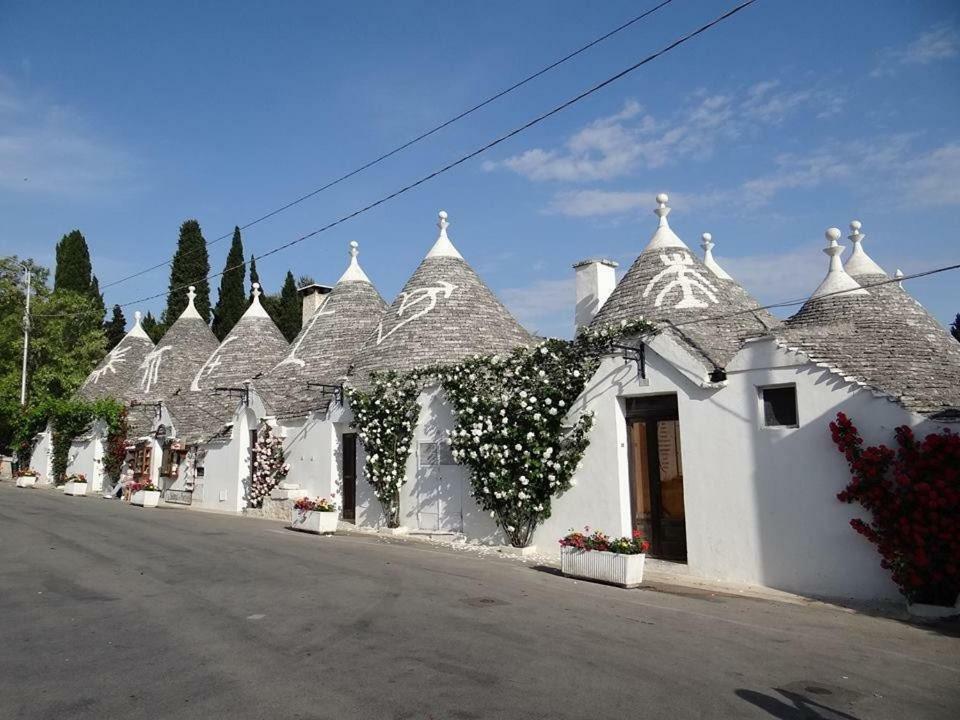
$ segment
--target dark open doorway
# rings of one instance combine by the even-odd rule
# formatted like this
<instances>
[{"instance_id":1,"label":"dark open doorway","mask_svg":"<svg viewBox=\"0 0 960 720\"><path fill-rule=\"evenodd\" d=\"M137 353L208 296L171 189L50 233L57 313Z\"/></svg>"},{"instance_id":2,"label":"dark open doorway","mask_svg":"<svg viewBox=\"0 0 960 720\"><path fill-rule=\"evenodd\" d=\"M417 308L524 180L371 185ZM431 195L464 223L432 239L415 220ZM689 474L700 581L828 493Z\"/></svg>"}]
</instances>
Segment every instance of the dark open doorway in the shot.
<instances>
[{"instance_id":1,"label":"dark open doorway","mask_svg":"<svg viewBox=\"0 0 960 720\"><path fill-rule=\"evenodd\" d=\"M342 515L343 520L355 522L356 518L356 433L343 433L342 438L342 498L343 502Z\"/></svg>"},{"instance_id":2,"label":"dark open doorway","mask_svg":"<svg viewBox=\"0 0 960 720\"><path fill-rule=\"evenodd\" d=\"M676 395L659 395L641 398L627 398L626 403L632 520L634 529L642 531L651 544L650 556L685 563L687 555L685 524L683 473L681 457L681 436Z\"/></svg>"}]
</instances>

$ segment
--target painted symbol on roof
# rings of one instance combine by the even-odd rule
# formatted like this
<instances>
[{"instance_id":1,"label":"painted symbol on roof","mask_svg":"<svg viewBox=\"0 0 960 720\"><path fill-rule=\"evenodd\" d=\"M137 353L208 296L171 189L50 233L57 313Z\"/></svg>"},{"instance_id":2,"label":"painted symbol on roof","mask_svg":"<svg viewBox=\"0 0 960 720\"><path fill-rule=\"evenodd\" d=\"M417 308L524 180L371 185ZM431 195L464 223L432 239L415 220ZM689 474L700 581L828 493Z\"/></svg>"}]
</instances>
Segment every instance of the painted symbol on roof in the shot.
<instances>
[{"instance_id":1,"label":"painted symbol on roof","mask_svg":"<svg viewBox=\"0 0 960 720\"><path fill-rule=\"evenodd\" d=\"M140 369L144 369L144 373L141 379L140 385L142 392L149 392L158 380L163 353L171 349L171 346L167 346L153 350L147 354L141 364Z\"/></svg>"},{"instance_id":2,"label":"painted symbol on roof","mask_svg":"<svg viewBox=\"0 0 960 720\"><path fill-rule=\"evenodd\" d=\"M335 314L334 310L327 310L326 307L329 302L329 295L324 299L323 303L310 319L306 327L300 334L299 338L292 347L290 353L282 360L278 363L276 367L280 367L289 364L294 364L300 367L305 366L306 362L296 356L302 344L308 335L311 333L314 326L321 316L330 316Z\"/></svg>"},{"instance_id":3,"label":"painted symbol on roof","mask_svg":"<svg viewBox=\"0 0 960 720\"><path fill-rule=\"evenodd\" d=\"M678 252L676 253L660 254L659 258L666 267L653 277L643 292L643 297L647 297L658 283L664 279L670 279L655 296L654 305L659 308L666 295L676 288L680 289L682 296L679 302L673 306L674 309L705 308L711 303L717 304L716 287L693 267L693 259L686 253ZM697 293L698 293L706 299L697 298Z\"/></svg>"},{"instance_id":4,"label":"painted symbol on roof","mask_svg":"<svg viewBox=\"0 0 960 720\"><path fill-rule=\"evenodd\" d=\"M93 371L91 375L92 383L97 384L101 378L109 372L116 375L116 365L126 362L125 356L130 350L130 346L118 347L109 352L107 364L103 367Z\"/></svg>"},{"instance_id":5,"label":"painted symbol on roof","mask_svg":"<svg viewBox=\"0 0 960 720\"><path fill-rule=\"evenodd\" d=\"M401 319L407 311L414 306L423 305L420 309L404 318L384 335L383 330L383 320L378 324L376 345L379 345L402 327L427 314L435 308L439 298L449 299L457 286L441 280L436 286L421 288L408 293L401 293L402 300L396 316Z\"/></svg>"},{"instance_id":6,"label":"painted symbol on roof","mask_svg":"<svg viewBox=\"0 0 960 720\"><path fill-rule=\"evenodd\" d=\"M235 335L225 339L213 352L195 376L191 384L190 390L195 392L201 390L200 384L201 380L211 375L222 363L222 351L226 346L239 338Z\"/></svg>"}]
</instances>

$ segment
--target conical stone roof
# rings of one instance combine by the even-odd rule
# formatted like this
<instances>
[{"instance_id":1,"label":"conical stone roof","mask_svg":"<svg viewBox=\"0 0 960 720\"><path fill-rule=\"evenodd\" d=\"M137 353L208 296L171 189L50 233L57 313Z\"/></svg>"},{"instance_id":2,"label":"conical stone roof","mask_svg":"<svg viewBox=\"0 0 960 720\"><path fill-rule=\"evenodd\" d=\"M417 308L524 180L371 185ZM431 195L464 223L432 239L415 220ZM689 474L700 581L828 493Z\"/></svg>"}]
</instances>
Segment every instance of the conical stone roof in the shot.
<instances>
[{"instance_id":1,"label":"conical stone roof","mask_svg":"<svg viewBox=\"0 0 960 720\"><path fill-rule=\"evenodd\" d=\"M659 225L654 235L592 321L592 327L642 318L668 328L695 353L717 369L723 369L740 349L747 338L765 334L780 322L768 312L759 308L759 303L717 265L709 251L713 246L711 236L703 237L708 260L714 269L704 264L672 230L667 220L670 210L666 193L656 197L658 205L654 212L659 218Z\"/></svg>"},{"instance_id":2,"label":"conical stone roof","mask_svg":"<svg viewBox=\"0 0 960 720\"><path fill-rule=\"evenodd\" d=\"M216 348L210 352L191 380L189 388L191 392L210 391L217 387L236 387L276 364L288 352L289 344L261 304L259 284L254 282L252 303L230 332Z\"/></svg>"},{"instance_id":3,"label":"conical stone roof","mask_svg":"<svg viewBox=\"0 0 960 720\"><path fill-rule=\"evenodd\" d=\"M441 211L438 239L387 311L383 315L357 357L353 382L362 385L372 371L406 371L430 365L455 363L471 355L505 353L532 342L530 335L513 317L455 248L447 235L447 214Z\"/></svg>"},{"instance_id":4,"label":"conical stone roof","mask_svg":"<svg viewBox=\"0 0 960 720\"><path fill-rule=\"evenodd\" d=\"M291 345L287 354L260 380L253 383L277 415L288 417L301 416L326 404L319 389L307 387L307 382L334 385L342 384L353 361L365 341L375 329L387 305L358 263L357 242L350 242L350 265L319 307L309 319Z\"/></svg>"},{"instance_id":5,"label":"conical stone roof","mask_svg":"<svg viewBox=\"0 0 960 720\"><path fill-rule=\"evenodd\" d=\"M195 289L191 286L188 293L188 304L184 311L167 331L159 343L144 359L140 366L140 376L138 388L138 399L142 401L165 400L180 388L187 390L196 374L218 345L218 341L204 318L200 316L194 305Z\"/></svg>"},{"instance_id":6,"label":"conical stone roof","mask_svg":"<svg viewBox=\"0 0 960 720\"><path fill-rule=\"evenodd\" d=\"M861 245L860 223L851 224L854 251L838 276L834 265L839 265L839 252L832 250L840 233L835 228L827 232L831 245L831 269L818 291L775 334L782 346L804 352L812 360L851 381L868 386L895 399L908 409L923 414L960 410L960 346L928 312L867 256ZM823 295L824 286L846 286L852 282L861 290L830 295Z\"/></svg>"},{"instance_id":7,"label":"conical stone roof","mask_svg":"<svg viewBox=\"0 0 960 720\"><path fill-rule=\"evenodd\" d=\"M135 314L135 325L89 375L79 390L79 396L89 400L111 397L120 401L129 401L139 397L140 367L147 355L154 350L154 344L142 327L141 322L141 314L138 310Z\"/></svg>"}]
</instances>

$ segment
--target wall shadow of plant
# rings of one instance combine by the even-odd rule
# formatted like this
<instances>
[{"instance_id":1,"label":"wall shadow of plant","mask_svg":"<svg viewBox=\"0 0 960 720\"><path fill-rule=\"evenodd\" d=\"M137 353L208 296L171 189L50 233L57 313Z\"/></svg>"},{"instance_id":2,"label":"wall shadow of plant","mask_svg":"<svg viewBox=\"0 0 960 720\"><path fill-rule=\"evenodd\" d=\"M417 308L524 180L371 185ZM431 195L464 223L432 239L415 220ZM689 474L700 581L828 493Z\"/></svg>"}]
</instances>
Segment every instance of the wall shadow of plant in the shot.
<instances>
[{"instance_id":1,"label":"wall shadow of plant","mask_svg":"<svg viewBox=\"0 0 960 720\"><path fill-rule=\"evenodd\" d=\"M818 702L798 693L780 688L774 688L775 692L783 696L788 702L782 700L772 695L768 695L751 690L741 688L734 691L736 696L765 711L770 715L781 720L859 720L856 716L845 713ZM814 686L807 689L812 693L821 692L830 693Z\"/></svg>"}]
</instances>

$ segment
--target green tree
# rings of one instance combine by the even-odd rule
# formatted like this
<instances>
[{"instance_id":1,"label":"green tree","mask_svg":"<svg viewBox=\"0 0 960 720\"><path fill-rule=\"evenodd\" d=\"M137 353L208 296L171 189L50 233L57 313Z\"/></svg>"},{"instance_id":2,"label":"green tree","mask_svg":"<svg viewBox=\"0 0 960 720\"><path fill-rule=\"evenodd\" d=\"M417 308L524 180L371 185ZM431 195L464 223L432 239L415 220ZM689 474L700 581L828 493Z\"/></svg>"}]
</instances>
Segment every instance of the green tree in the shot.
<instances>
[{"instance_id":1,"label":"green tree","mask_svg":"<svg viewBox=\"0 0 960 720\"><path fill-rule=\"evenodd\" d=\"M83 295L92 295L92 266L88 247L85 239L81 232L75 229L61 238L56 247L56 262L54 284L54 291L68 290ZM99 295L99 288L95 289Z\"/></svg>"},{"instance_id":2,"label":"green tree","mask_svg":"<svg viewBox=\"0 0 960 720\"><path fill-rule=\"evenodd\" d=\"M187 306L187 287L193 285L196 289L195 307L202 318L209 321L211 311L209 282L207 278L210 272L209 257L199 223L191 218L181 225L177 249L174 255L171 267L167 305L162 317L162 322L168 327L173 324Z\"/></svg>"},{"instance_id":3,"label":"green tree","mask_svg":"<svg viewBox=\"0 0 960 720\"><path fill-rule=\"evenodd\" d=\"M288 271L280 294L275 322L289 343L294 340L301 328L301 302L297 290L297 286L292 272Z\"/></svg>"},{"instance_id":4,"label":"green tree","mask_svg":"<svg viewBox=\"0 0 960 720\"><path fill-rule=\"evenodd\" d=\"M260 282L255 260L255 256L252 255L249 263L250 273L250 294L248 302L253 299L253 284ZM260 291L263 291L262 286Z\"/></svg>"},{"instance_id":5,"label":"green tree","mask_svg":"<svg viewBox=\"0 0 960 720\"><path fill-rule=\"evenodd\" d=\"M100 291L99 286L99 282L96 275L92 275L91 279L90 294L89 292L91 298L99 309L101 318L105 317L106 311L106 307L104 301L103 295Z\"/></svg>"},{"instance_id":6,"label":"green tree","mask_svg":"<svg viewBox=\"0 0 960 720\"><path fill-rule=\"evenodd\" d=\"M148 311L141 321L141 325L146 333L155 344L160 342L167 329L165 325L161 323Z\"/></svg>"},{"instance_id":7,"label":"green tree","mask_svg":"<svg viewBox=\"0 0 960 720\"><path fill-rule=\"evenodd\" d=\"M111 319L104 324L104 329L107 343L106 348L108 352L118 345L126 333L126 321L120 305L114 305Z\"/></svg>"},{"instance_id":8,"label":"green tree","mask_svg":"<svg viewBox=\"0 0 960 720\"><path fill-rule=\"evenodd\" d=\"M958 313L955 318L951 326L951 334L956 340L960 341L960 313Z\"/></svg>"},{"instance_id":9,"label":"green tree","mask_svg":"<svg viewBox=\"0 0 960 720\"><path fill-rule=\"evenodd\" d=\"M244 287L245 273L244 257L241 236L239 227L235 227L232 243L226 259L224 272L221 277L218 299L213 312L212 330L219 340L223 340L243 314L247 306Z\"/></svg>"},{"instance_id":10,"label":"green tree","mask_svg":"<svg viewBox=\"0 0 960 720\"><path fill-rule=\"evenodd\" d=\"M88 294L62 288L54 293L49 286L49 272L28 260L27 264L33 272L31 311L31 329L28 356L27 408L52 400L68 398L76 391L104 354L106 343L99 306ZM19 405L23 335L22 321L25 299L22 261L15 257L0 258L0 447L9 448L12 441L15 422L25 412Z\"/></svg>"}]
</instances>

